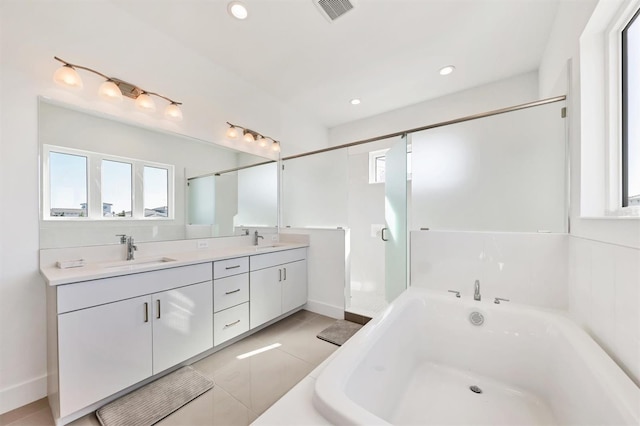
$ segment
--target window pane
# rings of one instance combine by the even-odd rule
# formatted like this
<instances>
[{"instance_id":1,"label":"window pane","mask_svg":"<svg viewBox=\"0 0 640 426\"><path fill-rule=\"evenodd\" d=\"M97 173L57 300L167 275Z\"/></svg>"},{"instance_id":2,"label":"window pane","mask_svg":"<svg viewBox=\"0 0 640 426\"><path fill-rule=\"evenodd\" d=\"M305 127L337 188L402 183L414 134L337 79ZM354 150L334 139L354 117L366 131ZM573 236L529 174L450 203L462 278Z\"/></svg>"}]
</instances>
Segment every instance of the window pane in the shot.
<instances>
[{"instance_id":1,"label":"window pane","mask_svg":"<svg viewBox=\"0 0 640 426\"><path fill-rule=\"evenodd\" d=\"M105 160L102 160L102 178L101 182L102 188L102 215L105 217L132 217L132 165L128 163Z\"/></svg>"},{"instance_id":2,"label":"window pane","mask_svg":"<svg viewBox=\"0 0 640 426\"><path fill-rule=\"evenodd\" d=\"M83 156L53 152L49 152L49 159L50 204L50 217L87 217L87 158Z\"/></svg>"},{"instance_id":3,"label":"window pane","mask_svg":"<svg viewBox=\"0 0 640 426\"><path fill-rule=\"evenodd\" d=\"M168 217L168 171L167 169L144 166L144 217Z\"/></svg>"},{"instance_id":4,"label":"window pane","mask_svg":"<svg viewBox=\"0 0 640 426\"><path fill-rule=\"evenodd\" d=\"M623 32L623 155L623 206L640 206L640 120L637 119L640 115L640 19L637 14Z\"/></svg>"},{"instance_id":5,"label":"window pane","mask_svg":"<svg viewBox=\"0 0 640 426\"><path fill-rule=\"evenodd\" d=\"M385 182L386 157L384 156L380 156L382 157L378 157L375 159L376 177L376 182L379 183Z\"/></svg>"}]
</instances>

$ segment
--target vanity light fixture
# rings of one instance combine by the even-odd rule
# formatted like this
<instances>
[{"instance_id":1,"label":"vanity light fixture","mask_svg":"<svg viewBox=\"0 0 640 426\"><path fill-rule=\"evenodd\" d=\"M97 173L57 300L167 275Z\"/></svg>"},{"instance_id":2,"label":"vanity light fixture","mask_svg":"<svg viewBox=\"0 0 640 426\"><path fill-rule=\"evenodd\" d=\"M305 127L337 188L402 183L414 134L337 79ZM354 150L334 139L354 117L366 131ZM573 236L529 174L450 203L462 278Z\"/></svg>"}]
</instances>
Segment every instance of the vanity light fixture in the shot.
<instances>
[{"instance_id":1,"label":"vanity light fixture","mask_svg":"<svg viewBox=\"0 0 640 426\"><path fill-rule=\"evenodd\" d=\"M146 91L135 85L113 77L108 76L93 69L65 61L54 55L54 59L62 63L64 65L55 72L53 78L56 83L64 87L76 89L81 89L83 85L82 81L77 71L79 69L85 70L97 75L105 79L98 91L100 97L112 101L121 101L123 96L125 96L135 100L136 106L140 109L147 112L154 112L156 109L155 103L151 96L155 96L163 99L169 102L164 112L165 117L177 121L181 121L183 117L180 107L181 103L154 92Z\"/></svg>"},{"instance_id":2,"label":"vanity light fixture","mask_svg":"<svg viewBox=\"0 0 640 426\"><path fill-rule=\"evenodd\" d=\"M449 65L444 67L439 70L439 74L444 76L447 75L451 74L455 69L455 66L451 65Z\"/></svg>"},{"instance_id":3,"label":"vanity light fixture","mask_svg":"<svg viewBox=\"0 0 640 426\"><path fill-rule=\"evenodd\" d=\"M246 7L242 2L238 1L233 1L229 3L227 8L230 15L239 20L245 20L248 16L248 11Z\"/></svg>"},{"instance_id":4,"label":"vanity light fixture","mask_svg":"<svg viewBox=\"0 0 640 426\"><path fill-rule=\"evenodd\" d=\"M243 140L250 143L255 141L255 138L251 131L250 133L246 128L243 132Z\"/></svg>"},{"instance_id":5,"label":"vanity light fixture","mask_svg":"<svg viewBox=\"0 0 640 426\"><path fill-rule=\"evenodd\" d=\"M250 143L255 141L259 147L264 148L270 147L273 152L280 152L280 142L275 140L269 136L265 136L251 129L240 126L227 122L229 126L226 133L226 138L233 140L237 140L242 132L242 140Z\"/></svg>"}]
</instances>

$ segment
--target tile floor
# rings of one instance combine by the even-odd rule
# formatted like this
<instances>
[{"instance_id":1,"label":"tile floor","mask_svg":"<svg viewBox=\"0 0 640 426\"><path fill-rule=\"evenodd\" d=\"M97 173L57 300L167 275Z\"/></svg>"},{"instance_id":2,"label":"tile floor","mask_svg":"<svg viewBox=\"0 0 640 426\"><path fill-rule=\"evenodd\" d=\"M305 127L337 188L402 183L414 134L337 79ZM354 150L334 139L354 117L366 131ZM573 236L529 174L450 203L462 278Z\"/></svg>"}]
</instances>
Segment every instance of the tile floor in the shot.
<instances>
[{"instance_id":1,"label":"tile floor","mask_svg":"<svg viewBox=\"0 0 640 426\"><path fill-rule=\"evenodd\" d=\"M216 383L213 388L158 423L159 426L248 425L339 347L316 338L318 333L333 323L334 319L302 310L246 338L227 347L192 365L196 369L211 378ZM54 424L47 402L43 399L0 416L0 426L53 426ZM71 423L72 426L100 426L93 413ZM278 347L241 359L236 356L279 343Z\"/></svg>"}]
</instances>

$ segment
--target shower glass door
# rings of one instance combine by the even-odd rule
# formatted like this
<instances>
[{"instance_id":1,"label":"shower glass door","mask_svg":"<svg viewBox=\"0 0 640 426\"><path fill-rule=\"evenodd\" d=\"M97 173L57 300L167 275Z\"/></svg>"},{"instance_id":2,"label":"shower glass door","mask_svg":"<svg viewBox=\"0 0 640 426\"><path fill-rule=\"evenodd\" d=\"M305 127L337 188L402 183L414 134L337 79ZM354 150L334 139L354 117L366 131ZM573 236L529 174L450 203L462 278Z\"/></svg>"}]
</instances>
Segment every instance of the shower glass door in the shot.
<instances>
[{"instance_id":1,"label":"shower glass door","mask_svg":"<svg viewBox=\"0 0 640 426\"><path fill-rule=\"evenodd\" d=\"M385 226L381 236L385 243L385 298L387 302L391 302L406 289L407 281L407 260L408 256L407 239L407 196L408 192L407 183L407 136L405 135L386 152L385 167Z\"/></svg>"}]
</instances>

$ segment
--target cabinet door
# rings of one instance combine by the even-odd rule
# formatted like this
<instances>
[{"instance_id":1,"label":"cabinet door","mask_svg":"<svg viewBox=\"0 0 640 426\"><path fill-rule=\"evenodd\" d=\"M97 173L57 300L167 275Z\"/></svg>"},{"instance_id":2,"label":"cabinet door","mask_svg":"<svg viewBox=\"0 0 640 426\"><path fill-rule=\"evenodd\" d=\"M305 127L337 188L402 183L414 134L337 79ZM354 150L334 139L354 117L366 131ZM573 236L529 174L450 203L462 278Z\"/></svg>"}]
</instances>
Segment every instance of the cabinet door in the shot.
<instances>
[{"instance_id":1,"label":"cabinet door","mask_svg":"<svg viewBox=\"0 0 640 426\"><path fill-rule=\"evenodd\" d=\"M155 374L173 366L213 347L213 303L212 282L208 281L159 293L153 295L153 373Z\"/></svg>"},{"instance_id":2,"label":"cabinet door","mask_svg":"<svg viewBox=\"0 0 640 426\"><path fill-rule=\"evenodd\" d=\"M301 306L307 302L307 264L306 260L303 260L282 265L283 272L282 291L282 313L285 313L293 309Z\"/></svg>"},{"instance_id":3,"label":"cabinet door","mask_svg":"<svg viewBox=\"0 0 640 426\"><path fill-rule=\"evenodd\" d=\"M142 296L135 298L107 304L58 315L60 413L63 417L100 400L152 375L152 343L151 296Z\"/></svg>"},{"instance_id":4,"label":"cabinet door","mask_svg":"<svg viewBox=\"0 0 640 426\"><path fill-rule=\"evenodd\" d=\"M250 328L254 328L278 316L282 313L282 302L281 298L282 278L282 267L272 267L251 272L250 275Z\"/></svg>"}]
</instances>

